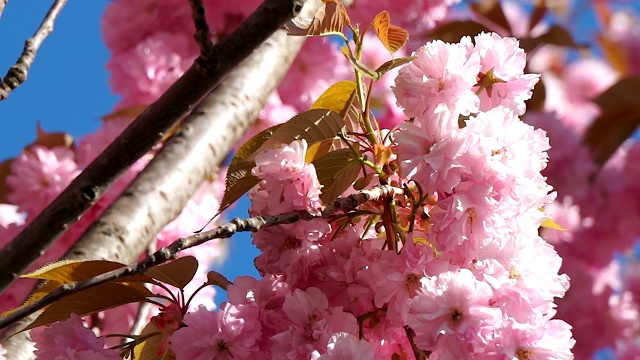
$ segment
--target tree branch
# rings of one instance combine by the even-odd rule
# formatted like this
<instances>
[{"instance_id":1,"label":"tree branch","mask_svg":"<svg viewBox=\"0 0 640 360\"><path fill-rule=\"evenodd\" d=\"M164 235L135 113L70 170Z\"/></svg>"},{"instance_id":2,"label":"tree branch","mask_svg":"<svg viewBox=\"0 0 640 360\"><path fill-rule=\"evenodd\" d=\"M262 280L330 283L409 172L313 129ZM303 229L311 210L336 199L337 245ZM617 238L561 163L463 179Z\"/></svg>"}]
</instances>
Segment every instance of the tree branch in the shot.
<instances>
[{"instance_id":1,"label":"tree branch","mask_svg":"<svg viewBox=\"0 0 640 360\"><path fill-rule=\"evenodd\" d=\"M0 100L6 99L10 92L26 81L30 67L35 59L36 53L45 39L53 30L54 22L68 0L55 0L52 6L43 20L40 26L33 36L25 42L24 50L14 66L11 67L4 79L0 84ZM4 7L8 0L0 0L0 16Z\"/></svg>"},{"instance_id":2,"label":"tree branch","mask_svg":"<svg viewBox=\"0 0 640 360\"><path fill-rule=\"evenodd\" d=\"M200 185L225 158L230 150L242 137L250 125L255 121L267 98L283 77L301 46L304 38L288 37L284 30L279 30L200 103L162 149L124 192L126 196L119 197L93 225L88 229L64 258L95 259L106 259L127 263L135 261L138 257L156 237L163 227L177 216Z\"/></svg>"},{"instance_id":3,"label":"tree branch","mask_svg":"<svg viewBox=\"0 0 640 360\"><path fill-rule=\"evenodd\" d=\"M4 8L6 5L8 1L9 0L0 0L0 19L4 10Z\"/></svg>"},{"instance_id":4,"label":"tree branch","mask_svg":"<svg viewBox=\"0 0 640 360\"><path fill-rule=\"evenodd\" d=\"M65 284L43 297L29 303L0 319L0 329L4 328L23 317L27 316L64 297L125 276L142 274L152 267L158 265L175 258L180 251L202 244L213 239L228 238L239 232L255 232L262 228L283 224L290 224L302 220L308 221L318 218L326 219L339 212L348 212L369 201L375 201L403 194L403 189L386 185L381 185L368 190L363 190L358 193L338 199L321 210L321 215L314 215L307 211L300 211L264 217L260 216L244 219L234 218L228 223L211 230L180 239L148 256L143 260L134 264L99 275L90 279L70 284Z\"/></svg>"},{"instance_id":5,"label":"tree branch","mask_svg":"<svg viewBox=\"0 0 640 360\"><path fill-rule=\"evenodd\" d=\"M0 250L0 259L9 259L13 261L0 261L0 293L9 285L56 239L104 194L115 180L131 165L162 139L165 133L181 118L185 115L236 66L250 55L256 47L283 25L285 21L294 16L294 9L299 10L304 0L267 0L233 32L214 48L214 55L208 63L198 60L161 97L136 118L132 124L69 185L51 204L10 243Z\"/></svg>"},{"instance_id":6,"label":"tree branch","mask_svg":"<svg viewBox=\"0 0 640 360\"><path fill-rule=\"evenodd\" d=\"M188 0L191 6L193 19L195 27L195 31L194 38L200 49L200 55L205 62L214 54L214 46L210 39L210 31L205 15L205 9L202 0Z\"/></svg>"}]
</instances>

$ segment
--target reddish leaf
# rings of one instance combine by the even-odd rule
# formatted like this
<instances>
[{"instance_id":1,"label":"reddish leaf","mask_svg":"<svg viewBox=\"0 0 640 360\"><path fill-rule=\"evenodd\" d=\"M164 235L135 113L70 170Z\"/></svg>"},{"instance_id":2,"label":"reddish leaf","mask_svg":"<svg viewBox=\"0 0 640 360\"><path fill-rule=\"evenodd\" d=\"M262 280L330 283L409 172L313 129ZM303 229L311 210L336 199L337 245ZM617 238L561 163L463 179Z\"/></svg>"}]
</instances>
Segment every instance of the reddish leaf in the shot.
<instances>
[{"instance_id":1,"label":"reddish leaf","mask_svg":"<svg viewBox=\"0 0 640 360\"><path fill-rule=\"evenodd\" d=\"M126 304L146 301L146 298L154 295L140 283L124 283L108 282L62 298L47 307L37 319L22 331L70 318L69 317L71 313L75 313L81 316L85 316Z\"/></svg>"},{"instance_id":2,"label":"reddish leaf","mask_svg":"<svg viewBox=\"0 0 640 360\"><path fill-rule=\"evenodd\" d=\"M491 0L487 1L482 1L470 4L471 10L479 16L484 18L506 30L510 34L512 34L511 26L506 17L501 6L500 2L496 0Z\"/></svg>"},{"instance_id":3,"label":"reddish leaf","mask_svg":"<svg viewBox=\"0 0 640 360\"><path fill-rule=\"evenodd\" d=\"M406 44L409 36L408 32L403 28L390 24L390 14L386 11L382 11L373 20L372 24L377 36L385 47L392 55Z\"/></svg>"},{"instance_id":4,"label":"reddish leaf","mask_svg":"<svg viewBox=\"0 0 640 360\"><path fill-rule=\"evenodd\" d=\"M159 281L173 286L182 289L193 279L198 268L198 262L194 256L184 256L168 263L157 266L150 269L145 272L145 275L149 276Z\"/></svg>"},{"instance_id":5,"label":"reddish leaf","mask_svg":"<svg viewBox=\"0 0 640 360\"><path fill-rule=\"evenodd\" d=\"M361 169L357 160L351 149L341 149L329 153L315 160L313 163L316 169L319 182L323 185L322 189L321 200L325 203L329 203L333 201L352 185L358 176Z\"/></svg>"},{"instance_id":6,"label":"reddish leaf","mask_svg":"<svg viewBox=\"0 0 640 360\"><path fill-rule=\"evenodd\" d=\"M563 47L580 48L584 48L587 46L576 43L569 31L558 25L552 25L545 33L533 38L520 39L520 46L527 54L541 45L549 44Z\"/></svg>"},{"instance_id":7,"label":"reddish leaf","mask_svg":"<svg viewBox=\"0 0 640 360\"><path fill-rule=\"evenodd\" d=\"M232 284L225 276L215 271L211 271L207 273L207 284L212 285L218 286L226 291L227 287Z\"/></svg>"},{"instance_id":8,"label":"reddish leaf","mask_svg":"<svg viewBox=\"0 0 640 360\"><path fill-rule=\"evenodd\" d=\"M626 139L633 133L640 123L640 77L626 77L616 83L594 100L599 105L602 110L602 114L595 120L587 130L583 140L590 150L595 163L602 166Z\"/></svg>"},{"instance_id":9,"label":"reddish leaf","mask_svg":"<svg viewBox=\"0 0 640 360\"><path fill-rule=\"evenodd\" d=\"M490 32L492 31L485 26L472 20L467 20L463 21L455 21L449 22L437 27L434 31L430 33L430 37L442 40L443 42L455 43L459 42L462 37L467 36L474 36L482 32Z\"/></svg>"},{"instance_id":10,"label":"reddish leaf","mask_svg":"<svg viewBox=\"0 0 640 360\"><path fill-rule=\"evenodd\" d=\"M72 136L68 134L60 132L54 132L50 133L43 130L39 122L37 124L37 136L36 141L27 147L27 149L31 148L32 146L39 145L49 148L60 146L72 148L74 142Z\"/></svg>"},{"instance_id":11,"label":"reddish leaf","mask_svg":"<svg viewBox=\"0 0 640 360\"><path fill-rule=\"evenodd\" d=\"M11 164L14 159L8 159L0 163L0 203L10 204L6 196L12 191L6 183L6 178L11 172Z\"/></svg>"},{"instance_id":12,"label":"reddish leaf","mask_svg":"<svg viewBox=\"0 0 640 360\"><path fill-rule=\"evenodd\" d=\"M116 262L101 260L90 260L86 261L78 260L61 260L42 267L32 272L24 274L20 277L52 281L58 284L68 284L89 279L101 274L126 266L126 265ZM118 279L117 281L151 281L150 277L138 275Z\"/></svg>"}]
</instances>

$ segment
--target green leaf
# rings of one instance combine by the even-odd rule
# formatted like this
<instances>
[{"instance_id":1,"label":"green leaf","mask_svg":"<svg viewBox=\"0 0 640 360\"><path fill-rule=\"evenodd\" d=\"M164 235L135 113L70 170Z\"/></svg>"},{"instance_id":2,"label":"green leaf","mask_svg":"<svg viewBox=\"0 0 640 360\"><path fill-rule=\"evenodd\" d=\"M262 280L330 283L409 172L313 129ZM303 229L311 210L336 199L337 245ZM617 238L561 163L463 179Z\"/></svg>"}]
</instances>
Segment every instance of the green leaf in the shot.
<instances>
[{"instance_id":1,"label":"green leaf","mask_svg":"<svg viewBox=\"0 0 640 360\"><path fill-rule=\"evenodd\" d=\"M185 256L172 261L168 263L153 267L146 271L145 275L149 276L157 280L175 287L182 289L192 280L195 275L198 268L198 262L194 256Z\"/></svg>"},{"instance_id":2,"label":"green leaf","mask_svg":"<svg viewBox=\"0 0 640 360\"><path fill-rule=\"evenodd\" d=\"M321 141L315 143L309 146L306 153L305 158L306 162L310 163L328 153L336 150L348 148L348 147L340 137L334 137L334 138Z\"/></svg>"},{"instance_id":3,"label":"green leaf","mask_svg":"<svg viewBox=\"0 0 640 360\"><path fill-rule=\"evenodd\" d=\"M342 47L341 50L342 52L347 58L355 69L365 77L370 78L374 80L378 80L381 76L375 70L371 69L359 60L355 58L351 52L345 47Z\"/></svg>"},{"instance_id":4,"label":"green leaf","mask_svg":"<svg viewBox=\"0 0 640 360\"><path fill-rule=\"evenodd\" d=\"M340 81L330 86L311 106L310 110L319 109L326 109L331 110L343 116L348 108L349 102L350 99L356 90L356 83L353 81Z\"/></svg>"},{"instance_id":5,"label":"green leaf","mask_svg":"<svg viewBox=\"0 0 640 360\"><path fill-rule=\"evenodd\" d=\"M319 182L323 185L322 189L321 200L326 204L333 201L352 185L360 173L360 164L356 156L351 149L341 149L329 153L313 161L315 167Z\"/></svg>"},{"instance_id":6,"label":"green leaf","mask_svg":"<svg viewBox=\"0 0 640 360\"><path fill-rule=\"evenodd\" d=\"M594 100L595 103L599 105L602 110L601 115L590 125L585 134L583 139L584 143L588 146L595 163L601 166L606 162L626 139L628 139L635 130L640 124L640 77L635 76L623 78L613 85Z\"/></svg>"},{"instance_id":7,"label":"green leaf","mask_svg":"<svg viewBox=\"0 0 640 360\"><path fill-rule=\"evenodd\" d=\"M289 35L298 36L309 36L338 35L344 37L343 30L345 25L350 25L350 21L345 8L339 0L323 0L324 4L318 9L313 19L308 19L292 18L285 26Z\"/></svg>"},{"instance_id":8,"label":"green leaf","mask_svg":"<svg viewBox=\"0 0 640 360\"><path fill-rule=\"evenodd\" d=\"M40 326L50 324L54 322L68 319L71 313L75 313L82 317L88 315L93 314L119 306L131 303L143 302L149 297L154 295L140 283L128 283L108 282L96 286L62 298L47 307L37 319L23 330L28 330Z\"/></svg>"},{"instance_id":9,"label":"green leaf","mask_svg":"<svg viewBox=\"0 0 640 360\"><path fill-rule=\"evenodd\" d=\"M390 60L386 62L381 65L375 70L380 76L381 77L389 71L395 68L406 64L410 62L416 58L416 56L412 56L408 57L404 57Z\"/></svg>"},{"instance_id":10,"label":"green leaf","mask_svg":"<svg viewBox=\"0 0 640 360\"><path fill-rule=\"evenodd\" d=\"M250 140L250 145L245 144L241 147L242 153L234 158L227 173L226 187L218 214L227 208L243 195L260 182L255 176L251 175L251 171L255 166L254 160L256 155L263 151L281 146L283 144L289 144L296 140L305 139L309 145L328 139L333 139L341 130L344 125L344 121L340 115L333 111L325 109L313 109L295 116L287 122L279 125L276 129L266 134L259 134ZM253 140L259 135L259 139Z\"/></svg>"}]
</instances>

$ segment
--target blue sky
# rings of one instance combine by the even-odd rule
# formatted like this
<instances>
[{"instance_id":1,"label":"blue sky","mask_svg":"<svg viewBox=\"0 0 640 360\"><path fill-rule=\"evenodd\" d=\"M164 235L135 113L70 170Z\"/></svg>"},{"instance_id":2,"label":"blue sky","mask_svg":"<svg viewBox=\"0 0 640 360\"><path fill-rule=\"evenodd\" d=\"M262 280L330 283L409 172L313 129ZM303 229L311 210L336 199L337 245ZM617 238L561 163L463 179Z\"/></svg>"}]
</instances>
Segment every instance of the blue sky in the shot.
<instances>
[{"instance_id":1,"label":"blue sky","mask_svg":"<svg viewBox=\"0 0 640 360\"><path fill-rule=\"evenodd\" d=\"M35 140L37 121L47 131L65 131L76 138L96 130L100 125L101 116L110 113L118 97L112 94L107 81L109 75L105 68L110 55L102 40L100 25L100 20L108 1L104 0L87 1L69 1L56 21L53 33L47 38L38 52L26 82L9 95L8 99L0 102L0 122L4 127L0 134L0 161L15 156L28 144ZM51 1L33 0L9 0L0 20L0 39L2 46L0 53L0 76L4 76L22 52L25 40L32 36L51 5ZM231 280L239 275L258 275L251 263L258 251L251 245L248 234L241 234L229 240L229 257L222 266L216 269ZM247 200L243 199L231 216L246 217Z\"/></svg>"}]
</instances>

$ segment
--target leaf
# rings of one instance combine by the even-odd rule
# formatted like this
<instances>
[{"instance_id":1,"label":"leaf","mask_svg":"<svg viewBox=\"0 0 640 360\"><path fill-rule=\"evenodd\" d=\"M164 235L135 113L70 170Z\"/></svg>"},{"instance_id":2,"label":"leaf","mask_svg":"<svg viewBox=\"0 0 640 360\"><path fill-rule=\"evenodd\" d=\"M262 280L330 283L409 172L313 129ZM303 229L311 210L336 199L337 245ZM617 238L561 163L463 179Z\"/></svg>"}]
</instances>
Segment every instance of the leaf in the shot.
<instances>
[{"instance_id":1,"label":"leaf","mask_svg":"<svg viewBox=\"0 0 640 360\"><path fill-rule=\"evenodd\" d=\"M330 86L311 106L310 110L319 109L326 109L331 110L343 116L352 95L356 90L356 83L353 81L340 81Z\"/></svg>"},{"instance_id":2,"label":"leaf","mask_svg":"<svg viewBox=\"0 0 640 360\"><path fill-rule=\"evenodd\" d=\"M7 195L12 191L9 187L6 182L6 178L11 172L11 164L14 159L13 158L3 161L0 165L0 203L10 204L9 200L7 199Z\"/></svg>"},{"instance_id":3,"label":"leaf","mask_svg":"<svg viewBox=\"0 0 640 360\"><path fill-rule=\"evenodd\" d=\"M217 286L225 290L226 292L228 285L232 284L225 276L215 271L209 271L207 274L207 284Z\"/></svg>"},{"instance_id":4,"label":"leaf","mask_svg":"<svg viewBox=\"0 0 640 360\"><path fill-rule=\"evenodd\" d=\"M390 14L386 11L381 11L374 19L372 23L375 32L378 37L387 50L393 55L397 51L405 45L408 40L409 36L408 32L404 29L398 26L392 25L390 21Z\"/></svg>"},{"instance_id":5,"label":"leaf","mask_svg":"<svg viewBox=\"0 0 640 360\"><path fill-rule=\"evenodd\" d=\"M479 16L484 18L501 27L506 30L510 34L512 34L511 26L506 17L501 6L500 2L495 0L489 1L482 1L469 4L472 11Z\"/></svg>"},{"instance_id":6,"label":"leaf","mask_svg":"<svg viewBox=\"0 0 640 360\"><path fill-rule=\"evenodd\" d=\"M463 36L474 36L482 32L492 32L486 26L472 20L465 20L463 21L452 21L444 24L437 27L430 33L429 37L439 39L445 42L454 43L458 43Z\"/></svg>"},{"instance_id":7,"label":"leaf","mask_svg":"<svg viewBox=\"0 0 640 360\"><path fill-rule=\"evenodd\" d=\"M327 154L313 161L320 184L323 185L322 190L321 199L325 204L333 201L352 185L360 173L360 164L351 149L341 149Z\"/></svg>"},{"instance_id":8,"label":"leaf","mask_svg":"<svg viewBox=\"0 0 640 360\"><path fill-rule=\"evenodd\" d=\"M310 163L319 158L330 152L340 149L344 149L348 147L340 137L334 137L334 138L321 141L315 143L309 146L305 155L305 161Z\"/></svg>"},{"instance_id":9,"label":"leaf","mask_svg":"<svg viewBox=\"0 0 640 360\"><path fill-rule=\"evenodd\" d=\"M164 354L160 356L156 354L161 344L163 337L158 328L151 322L149 322L140 333L140 337L145 338L145 339L134 346L134 358L137 360L157 360L174 359L168 354ZM169 348L167 352L173 352Z\"/></svg>"},{"instance_id":10,"label":"leaf","mask_svg":"<svg viewBox=\"0 0 640 360\"><path fill-rule=\"evenodd\" d=\"M67 319L71 313L75 313L82 317L119 306L131 303L142 302L154 295L140 283L128 283L108 282L70 295L62 298L47 307L37 319L23 330L28 330L40 326Z\"/></svg>"},{"instance_id":11,"label":"leaf","mask_svg":"<svg viewBox=\"0 0 640 360\"><path fill-rule=\"evenodd\" d=\"M380 79L380 75L375 71L371 69L359 60L354 57L351 53L346 47L342 47L341 50L342 52L347 58L355 69L364 76L371 79L376 80Z\"/></svg>"},{"instance_id":12,"label":"leaf","mask_svg":"<svg viewBox=\"0 0 640 360\"><path fill-rule=\"evenodd\" d=\"M541 227L551 229L562 231L566 231L567 229L559 225L550 218L546 218L541 225Z\"/></svg>"},{"instance_id":13,"label":"leaf","mask_svg":"<svg viewBox=\"0 0 640 360\"><path fill-rule=\"evenodd\" d=\"M355 132L359 129L360 124L357 118L357 115L359 107L359 102L357 98L356 83L352 81L341 81L332 85L317 99L311 107L311 109L328 109L336 112L344 119L344 123L348 131Z\"/></svg>"},{"instance_id":14,"label":"leaf","mask_svg":"<svg viewBox=\"0 0 640 360\"><path fill-rule=\"evenodd\" d=\"M602 110L602 114L590 125L585 134L583 139L584 143L588 146L595 163L601 167L627 138L633 133L640 123L640 77L636 76L623 78L613 85L594 100L595 103L599 105Z\"/></svg>"},{"instance_id":15,"label":"leaf","mask_svg":"<svg viewBox=\"0 0 640 360\"><path fill-rule=\"evenodd\" d=\"M343 36L343 30L345 25L350 25L350 21L345 8L339 0L323 0L324 4L318 9L313 19L306 18L302 19L296 17L291 19L285 26L289 35L296 36L320 36L334 34Z\"/></svg>"},{"instance_id":16,"label":"leaf","mask_svg":"<svg viewBox=\"0 0 640 360\"><path fill-rule=\"evenodd\" d=\"M380 76L381 77L389 71L395 68L406 64L417 58L417 56L411 56L409 57L404 57L390 60L386 62L381 65L375 70Z\"/></svg>"},{"instance_id":17,"label":"leaf","mask_svg":"<svg viewBox=\"0 0 640 360\"><path fill-rule=\"evenodd\" d=\"M528 111L543 111L546 97L546 89L544 85L544 81L538 81L535 85L533 91L532 96L529 100L525 101Z\"/></svg>"},{"instance_id":18,"label":"leaf","mask_svg":"<svg viewBox=\"0 0 640 360\"><path fill-rule=\"evenodd\" d=\"M313 109L295 116L287 122L279 125L276 129L268 133L262 132L252 138L249 145L245 144L241 148L242 153L234 158L227 172L226 187L218 214L227 208L259 182L255 176L251 175L251 171L255 166L254 160L256 155L265 150L288 144L296 140L305 139L309 145L316 142L334 138L344 125L344 120L335 112L325 109ZM259 135L261 139L254 139Z\"/></svg>"},{"instance_id":19,"label":"leaf","mask_svg":"<svg viewBox=\"0 0 640 360\"><path fill-rule=\"evenodd\" d=\"M537 2L536 0L536 5L531 14L529 21L529 31L536 27L535 26L539 24L546 14L548 9L546 3L546 1L542 0L538 0Z\"/></svg>"},{"instance_id":20,"label":"leaf","mask_svg":"<svg viewBox=\"0 0 640 360\"><path fill-rule=\"evenodd\" d=\"M151 268L144 273L144 274L164 283L171 285L177 288L182 289L192 280L198 268L198 262L194 256L185 256L167 263Z\"/></svg>"},{"instance_id":21,"label":"leaf","mask_svg":"<svg viewBox=\"0 0 640 360\"><path fill-rule=\"evenodd\" d=\"M115 111L109 114L102 116L102 120L106 122L111 121L118 120L122 118L130 119L134 119L142 113L149 106L141 104L139 105L134 105L125 107Z\"/></svg>"},{"instance_id":22,"label":"leaf","mask_svg":"<svg viewBox=\"0 0 640 360\"><path fill-rule=\"evenodd\" d=\"M116 262L101 260L90 260L86 261L80 260L61 260L42 267L32 272L24 274L20 277L28 278L52 281L58 284L68 284L92 278L110 271L125 267L126 265ZM139 275L134 275L121 278L114 280L119 282L128 281L150 281L151 278Z\"/></svg>"},{"instance_id":23,"label":"leaf","mask_svg":"<svg viewBox=\"0 0 640 360\"><path fill-rule=\"evenodd\" d=\"M574 48L587 48L587 45L576 43L569 31L558 25L552 25L546 32L533 38L525 38L520 40L520 46L527 54L539 46L546 44Z\"/></svg>"},{"instance_id":24,"label":"leaf","mask_svg":"<svg viewBox=\"0 0 640 360\"><path fill-rule=\"evenodd\" d=\"M70 134L59 132L52 132L50 133L43 130L39 121L36 126L37 128L37 137L35 142L30 145L25 149L29 150L32 146L39 145L49 148L60 146L69 148L73 148L74 141L72 136Z\"/></svg>"}]
</instances>

